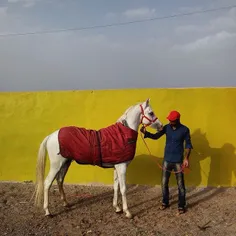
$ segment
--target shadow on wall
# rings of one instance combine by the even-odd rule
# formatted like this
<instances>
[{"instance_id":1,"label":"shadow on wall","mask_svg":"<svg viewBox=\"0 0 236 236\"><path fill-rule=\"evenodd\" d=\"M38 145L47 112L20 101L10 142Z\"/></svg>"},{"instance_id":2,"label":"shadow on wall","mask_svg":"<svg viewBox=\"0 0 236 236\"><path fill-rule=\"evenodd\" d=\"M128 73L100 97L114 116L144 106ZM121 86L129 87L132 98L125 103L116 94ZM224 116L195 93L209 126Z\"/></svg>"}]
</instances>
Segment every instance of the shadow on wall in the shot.
<instances>
[{"instance_id":1,"label":"shadow on wall","mask_svg":"<svg viewBox=\"0 0 236 236\"><path fill-rule=\"evenodd\" d=\"M206 133L202 133L200 129L197 129L191 136L194 149L191 155L191 174L186 178L186 182L188 185L197 186L201 183L202 179L203 178L207 180L207 185L212 187L217 186L231 186L232 182L232 175L236 175L236 159L235 148L232 144L228 143L223 144L222 148L214 148L210 147L209 142L206 137ZM209 159L209 171L205 170L200 167L200 162L207 158Z\"/></svg>"},{"instance_id":2,"label":"shadow on wall","mask_svg":"<svg viewBox=\"0 0 236 236\"><path fill-rule=\"evenodd\" d=\"M202 182L204 185L211 186L230 186L236 183L232 183L232 174L236 175L236 159L235 148L231 143L226 143L220 148L211 148L208 141L206 137L206 133L202 133L200 129L198 129L191 134L192 142L194 149L191 154L190 161L190 167L191 171L185 175L186 186L200 186ZM161 185L161 169L158 167L157 162L162 163L163 159L159 157L152 156L143 154L144 155L137 155L128 168L127 175L127 183L132 184L140 184ZM170 186L176 185L176 182L174 174L172 174L170 180ZM200 162L206 159L209 159L209 169L206 164L201 168ZM155 142L159 142L157 141L153 140Z\"/></svg>"},{"instance_id":3,"label":"shadow on wall","mask_svg":"<svg viewBox=\"0 0 236 236\"><path fill-rule=\"evenodd\" d=\"M144 184L156 185L160 185L161 175L161 169L160 169L157 164L157 160L161 165L163 159L154 156L146 155L139 155L134 158L134 159L129 166L127 172L127 183L130 184L141 184L146 185Z\"/></svg>"}]
</instances>

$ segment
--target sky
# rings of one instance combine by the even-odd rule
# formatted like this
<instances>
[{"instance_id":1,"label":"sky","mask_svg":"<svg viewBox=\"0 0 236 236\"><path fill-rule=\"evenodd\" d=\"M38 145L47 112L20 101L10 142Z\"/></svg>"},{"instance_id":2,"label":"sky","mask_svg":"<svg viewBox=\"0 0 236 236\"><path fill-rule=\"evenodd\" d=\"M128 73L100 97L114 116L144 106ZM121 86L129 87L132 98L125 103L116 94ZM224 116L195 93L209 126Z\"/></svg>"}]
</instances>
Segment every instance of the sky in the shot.
<instances>
[{"instance_id":1,"label":"sky","mask_svg":"<svg viewBox=\"0 0 236 236\"><path fill-rule=\"evenodd\" d=\"M138 88L207 87L231 87L236 85L236 8L226 10L180 17L105 28L98 28L80 31L70 31L57 33L28 35L22 36L0 37L0 91L23 91L105 89ZM0 35L72 28L87 27L96 25L113 24L159 17L232 5L236 4L236 0L167 0L163 1L157 0L40 0L0 0Z\"/></svg>"}]
</instances>

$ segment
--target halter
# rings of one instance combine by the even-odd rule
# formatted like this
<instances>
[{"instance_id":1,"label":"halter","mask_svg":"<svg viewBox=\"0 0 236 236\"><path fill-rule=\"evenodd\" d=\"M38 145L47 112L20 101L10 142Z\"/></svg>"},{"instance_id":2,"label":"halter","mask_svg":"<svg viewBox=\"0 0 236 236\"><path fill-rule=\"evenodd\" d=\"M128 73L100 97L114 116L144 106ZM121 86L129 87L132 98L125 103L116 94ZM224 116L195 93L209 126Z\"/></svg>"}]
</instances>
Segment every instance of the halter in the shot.
<instances>
[{"instance_id":1,"label":"halter","mask_svg":"<svg viewBox=\"0 0 236 236\"><path fill-rule=\"evenodd\" d=\"M149 126L157 120L159 118L155 117L154 119L151 119L144 114L144 110L142 106L143 105L140 105L142 117L140 123L141 124L146 128L148 126ZM143 122L143 120L144 118L148 120L149 122L149 123L144 125Z\"/></svg>"}]
</instances>

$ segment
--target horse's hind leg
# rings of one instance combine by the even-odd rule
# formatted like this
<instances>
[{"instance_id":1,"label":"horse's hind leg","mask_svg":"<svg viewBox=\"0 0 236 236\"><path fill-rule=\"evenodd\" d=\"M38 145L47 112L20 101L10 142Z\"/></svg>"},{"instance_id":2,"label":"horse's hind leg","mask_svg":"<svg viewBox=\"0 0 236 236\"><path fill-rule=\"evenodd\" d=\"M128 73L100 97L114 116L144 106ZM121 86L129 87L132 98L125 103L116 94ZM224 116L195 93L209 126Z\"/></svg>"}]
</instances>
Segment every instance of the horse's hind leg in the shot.
<instances>
[{"instance_id":1,"label":"horse's hind leg","mask_svg":"<svg viewBox=\"0 0 236 236\"><path fill-rule=\"evenodd\" d=\"M59 190L61 198L62 202L63 200L63 204L66 208L66 206L70 206L69 205L66 199L65 193L63 187L64 179L67 172L71 164L71 160L67 160L63 165L60 170L56 177Z\"/></svg>"},{"instance_id":2,"label":"horse's hind leg","mask_svg":"<svg viewBox=\"0 0 236 236\"><path fill-rule=\"evenodd\" d=\"M50 170L45 180L44 185L44 205L45 215L47 216L51 216L50 212L48 208L49 198L49 190L53 182L61 168L66 161L66 159L61 156L54 153L50 153L51 150L49 150L50 166Z\"/></svg>"}]
</instances>

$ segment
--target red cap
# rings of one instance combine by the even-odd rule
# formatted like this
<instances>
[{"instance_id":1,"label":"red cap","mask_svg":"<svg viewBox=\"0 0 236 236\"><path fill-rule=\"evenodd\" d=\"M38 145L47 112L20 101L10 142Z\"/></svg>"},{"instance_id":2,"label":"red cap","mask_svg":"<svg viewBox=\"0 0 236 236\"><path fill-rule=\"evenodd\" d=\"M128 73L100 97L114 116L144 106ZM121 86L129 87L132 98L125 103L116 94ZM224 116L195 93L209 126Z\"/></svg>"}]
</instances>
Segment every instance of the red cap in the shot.
<instances>
[{"instance_id":1,"label":"red cap","mask_svg":"<svg viewBox=\"0 0 236 236\"><path fill-rule=\"evenodd\" d=\"M180 119L180 113L177 111L171 111L167 117L168 120L170 121L174 121L178 119Z\"/></svg>"}]
</instances>

